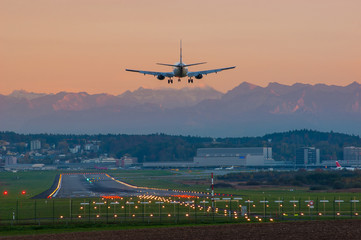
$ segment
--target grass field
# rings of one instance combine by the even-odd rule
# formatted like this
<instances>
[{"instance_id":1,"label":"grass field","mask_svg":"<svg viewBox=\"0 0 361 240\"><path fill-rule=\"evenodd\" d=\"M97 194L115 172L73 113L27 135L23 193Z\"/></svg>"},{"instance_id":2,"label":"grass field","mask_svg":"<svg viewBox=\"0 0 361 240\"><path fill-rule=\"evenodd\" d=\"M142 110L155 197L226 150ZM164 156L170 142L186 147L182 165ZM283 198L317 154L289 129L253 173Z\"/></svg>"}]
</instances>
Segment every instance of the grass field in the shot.
<instances>
[{"instance_id":1,"label":"grass field","mask_svg":"<svg viewBox=\"0 0 361 240\"><path fill-rule=\"evenodd\" d=\"M45 190L51 186L54 178L60 172L54 171L35 171L14 173L4 172L0 174L1 191L8 190L8 195L0 194L0 224L11 225L21 224L44 225L54 225L66 226L74 224L93 226L107 223L125 226L142 225L153 225L237 222L280 221L292 220L360 218L361 212L361 194L349 192L319 192L309 191L305 188L281 187L259 187L251 189L218 188L214 191L218 194L214 203L215 213L211 211L212 202L210 198L181 198L177 197L163 198L152 196L112 199L91 198L63 199L43 199L33 200L29 198ZM141 186L183 190L209 192L210 185L205 180L210 177L199 172L156 170L107 171L112 176L134 185ZM198 182L202 184L190 184L190 180ZM21 190L27 190L26 196L21 194ZM8 227L2 227L0 231L8 231ZM314 204L310 207L309 200L313 200ZM231 197L222 194L233 194Z\"/></svg>"},{"instance_id":2,"label":"grass field","mask_svg":"<svg viewBox=\"0 0 361 240\"><path fill-rule=\"evenodd\" d=\"M23 172L15 172L17 173L9 172L0 172L0 189L1 193L0 198L1 200L8 199L6 200L25 199L30 198L46 190L51 187L55 178L57 171L25 171ZM22 191L26 191L25 195L22 194ZM4 195L5 191L7 191L8 195Z\"/></svg>"}]
</instances>

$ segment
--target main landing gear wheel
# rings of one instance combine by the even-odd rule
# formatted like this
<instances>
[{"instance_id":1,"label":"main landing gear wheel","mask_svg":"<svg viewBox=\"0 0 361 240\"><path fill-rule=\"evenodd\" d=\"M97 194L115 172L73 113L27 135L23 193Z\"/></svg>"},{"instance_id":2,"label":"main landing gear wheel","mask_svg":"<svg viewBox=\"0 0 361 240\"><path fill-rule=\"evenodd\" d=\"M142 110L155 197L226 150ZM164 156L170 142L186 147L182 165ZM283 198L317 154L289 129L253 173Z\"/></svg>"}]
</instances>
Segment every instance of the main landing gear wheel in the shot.
<instances>
[{"instance_id":1,"label":"main landing gear wheel","mask_svg":"<svg viewBox=\"0 0 361 240\"><path fill-rule=\"evenodd\" d=\"M188 79L188 83L193 83L193 79Z\"/></svg>"},{"instance_id":2,"label":"main landing gear wheel","mask_svg":"<svg viewBox=\"0 0 361 240\"><path fill-rule=\"evenodd\" d=\"M172 84L173 82L172 78L171 80L170 78L168 81L168 84Z\"/></svg>"},{"instance_id":3,"label":"main landing gear wheel","mask_svg":"<svg viewBox=\"0 0 361 240\"><path fill-rule=\"evenodd\" d=\"M179 77L178 82L181 82L181 79Z\"/></svg>"}]
</instances>

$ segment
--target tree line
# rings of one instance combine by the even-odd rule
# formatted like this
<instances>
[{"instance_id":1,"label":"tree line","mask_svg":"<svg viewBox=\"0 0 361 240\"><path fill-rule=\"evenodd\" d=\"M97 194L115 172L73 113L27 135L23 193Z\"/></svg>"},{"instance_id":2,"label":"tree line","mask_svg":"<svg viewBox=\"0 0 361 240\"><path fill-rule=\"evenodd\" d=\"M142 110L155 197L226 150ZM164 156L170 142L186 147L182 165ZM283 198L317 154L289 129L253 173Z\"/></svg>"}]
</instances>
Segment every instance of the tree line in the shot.
<instances>
[{"instance_id":1,"label":"tree line","mask_svg":"<svg viewBox=\"0 0 361 240\"><path fill-rule=\"evenodd\" d=\"M100 149L98 154L106 153L110 156L118 158L126 154L137 157L139 162L146 162L187 161L191 161L196 154L197 148L230 147L272 147L273 157L276 161L295 161L296 149L302 147L315 147L320 149L321 156L321 160L334 160L343 158L343 147L348 146L361 146L361 140L359 136L340 133L328 132L322 132L304 129L285 132L268 134L261 137L216 138L192 136L183 136L160 134L138 135L113 134L83 135L61 134L20 134L12 132L0 132L0 141L6 141L12 143L28 143L32 140L40 140L43 146L54 146L58 149L66 150L66 146L73 146L77 144L84 144L90 141L99 141ZM17 144L19 152L26 151L23 144Z\"/></svg>"}]
</instances>

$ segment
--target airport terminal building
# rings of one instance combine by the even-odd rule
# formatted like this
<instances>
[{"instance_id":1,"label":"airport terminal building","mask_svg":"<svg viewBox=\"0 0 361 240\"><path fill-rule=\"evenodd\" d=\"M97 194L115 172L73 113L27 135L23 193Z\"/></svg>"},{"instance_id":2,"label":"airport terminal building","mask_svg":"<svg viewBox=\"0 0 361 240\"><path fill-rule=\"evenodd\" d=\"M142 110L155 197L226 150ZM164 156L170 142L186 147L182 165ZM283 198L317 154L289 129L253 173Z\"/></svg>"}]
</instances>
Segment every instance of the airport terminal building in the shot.
<instances>
[{"instance_id":1,"label":"airport terminal building","mask_svg":"<svg viewBox=\"0 0 361 240\"><path fill-rule=\"evenodd\" d=\"M223 167L232 166L249 167L256 166L267 166L274 165L274 161L272 158L272 148L268 147L252 147L248 148L201 148L197 149L197 154L194 158L194 167L210 167L225 166Z\"/></svg>"},{"instance_id":2,"label":"airport terminal building","mask_svg":"<svg viewBox=\"0 0 361 240\"><path fill-rule=\"evenodd\" d=\"M149 162L143 163L143 167L158 167L162 168L173 167L198 167L202 168L225 167L272 167L278 164L272 159L272 148L266 147L251 147L249 148L201 148L197 149L197 153L192 162Z\"/></svg>"}]
</instances>

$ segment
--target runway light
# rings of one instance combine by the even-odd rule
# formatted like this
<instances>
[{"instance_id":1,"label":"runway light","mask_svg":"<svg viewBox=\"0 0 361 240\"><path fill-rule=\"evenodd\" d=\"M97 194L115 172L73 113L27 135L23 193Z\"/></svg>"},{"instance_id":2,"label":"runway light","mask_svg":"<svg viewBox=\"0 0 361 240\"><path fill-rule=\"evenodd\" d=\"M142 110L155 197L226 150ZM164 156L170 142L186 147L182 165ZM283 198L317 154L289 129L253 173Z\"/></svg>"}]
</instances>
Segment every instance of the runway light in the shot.
<instances>
[{"instance_id":1,"label":"runway light","mask_svg":"<svg viewBox=\"0 0 361 240\"><path fill-rule=\"evenodd\" d=\"M339 214L341 213L337 212L337 216L341 215Z\"/></svg>"},{"instance_id":2,"label":"runway light","mask_svg":"<svg viewBox=\"0 0 361 240\"><path fill-rule=\"evenodd\" d=\"M320 213L318 213L319 216L323 216L322 215L321 211Z\"/></svg>"},{"instance_id":3,"label":"runway light","mask_svg":"<svg viewBox=\"0 0 361 240\"><path fill-rule=\"evenodd\" d=\"M114 214L114 218L117 218L119 216L115 215Z\"/></svg>"},{"instance_id":4,"label":"runway light","mask_svg":"<svg viewBox=\"0 0 361 240\"><path fill-rule=\"evenodd\" d=\"M360 214L356 213L354 214L357 216Z\"/></svg>"},{"instance_id":5,"label":"runway light","mask_svg":"<svg viewBox=\"0 0 361 240\"><path fill-rule=\"evenodd\" d=\"M63 219L65 217L61 216L60 215L60 219Z\"/></svg>"},{"instance_id":6,"label":"runway light","mask_svg":"<svg viewBox=\"0 0 361 240\"><path fill-rule=\"evenodd\" d=\"M96 215L97 218L101 217L99 216L101 215Z\"/></svg>"},{"instance_id":7,"label":"runway light","mask_svg":"<svg viewBox=\"0 0 361 240\"><path fill-rule=\"evenodd\" d=\"M8 195L8 191L4 191L3 194L4 195Z\"/></svg>"},{"instance_id":8,"label":"runway light","mask_svg":"<svg viewBox=\"0 0 361 240\"><path fill-rule=\"evenodd\" d=\"M27 194L26 193L26 191L24 190L20 193L23 195Z\"/></svg>"},{"instance_id":9,"label":"runway light","mask_svg":"<svg viewBox=\"0 0 361 240\"><path fill-rule=\"evenodd\" d=\"M78 218L81 218L81 215L79 215Z\"/></svg>"},{"instance_id":10,"label":"runway light","mask_svg":"<svg viewBox=\"0 0 361 240\"><path fill-rule=\"evenodd\" d=\"M272 222L274 221L273 218L268 219Z\"/></svg>"}]
</instances>

